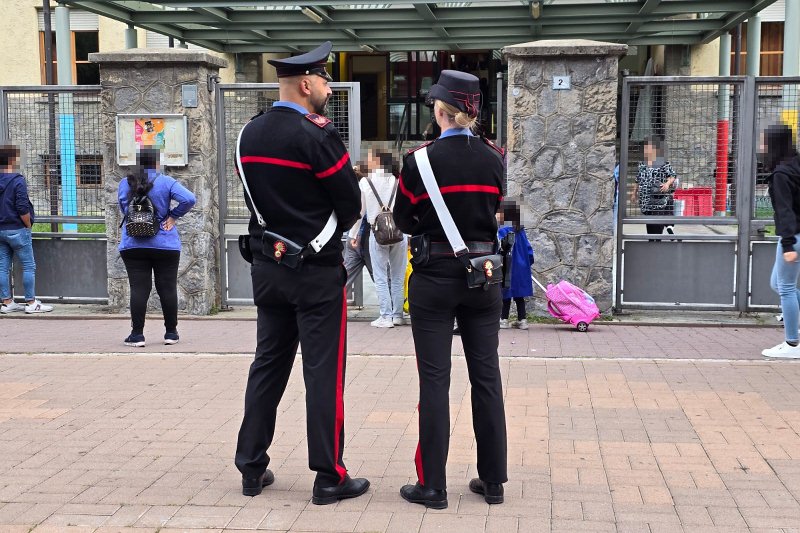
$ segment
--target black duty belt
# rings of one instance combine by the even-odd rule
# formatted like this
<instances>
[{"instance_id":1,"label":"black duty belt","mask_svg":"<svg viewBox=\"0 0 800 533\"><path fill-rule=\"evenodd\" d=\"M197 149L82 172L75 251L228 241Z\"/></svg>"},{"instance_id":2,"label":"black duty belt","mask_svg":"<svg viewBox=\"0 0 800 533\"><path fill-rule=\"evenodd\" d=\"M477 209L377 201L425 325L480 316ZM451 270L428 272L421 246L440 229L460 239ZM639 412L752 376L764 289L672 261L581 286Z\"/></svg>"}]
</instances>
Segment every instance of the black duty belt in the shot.
<instances>
[{"instance_id":1,"label":"black duty belt","mask_svg":"<svg viewBox=\"0 0 800 533\"><path fill-rule=\"evenodd\" d=\"M483 255L495 253L495 243L490 241L465 241L465 244L469 250L469 254L481 254ZM430 242L430 254L435 255L453 255L453 249L449 242Z\"/></svg>"}]
</instances>

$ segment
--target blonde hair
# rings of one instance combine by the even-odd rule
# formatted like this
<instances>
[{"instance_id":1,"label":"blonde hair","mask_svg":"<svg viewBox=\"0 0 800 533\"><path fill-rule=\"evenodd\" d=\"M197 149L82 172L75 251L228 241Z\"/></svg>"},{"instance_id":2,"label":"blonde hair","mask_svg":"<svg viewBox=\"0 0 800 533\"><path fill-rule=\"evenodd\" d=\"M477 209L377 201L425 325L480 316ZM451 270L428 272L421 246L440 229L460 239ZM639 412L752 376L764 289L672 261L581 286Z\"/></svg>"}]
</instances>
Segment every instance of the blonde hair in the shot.
<instances>
[{"instance_id":1,"label":"blonde hair","mask_svg":"<svg viewBox=\"0 0 800 533\"><path fill-rule=\"evenodd\" d=\"M454 106L440 100L435 100L435 107L440 109L453 121L461 128L469 128L471 131L475 129L477 122L477 116L471 117L466 113L460 110Z\"/></svg>"}]
</instances>

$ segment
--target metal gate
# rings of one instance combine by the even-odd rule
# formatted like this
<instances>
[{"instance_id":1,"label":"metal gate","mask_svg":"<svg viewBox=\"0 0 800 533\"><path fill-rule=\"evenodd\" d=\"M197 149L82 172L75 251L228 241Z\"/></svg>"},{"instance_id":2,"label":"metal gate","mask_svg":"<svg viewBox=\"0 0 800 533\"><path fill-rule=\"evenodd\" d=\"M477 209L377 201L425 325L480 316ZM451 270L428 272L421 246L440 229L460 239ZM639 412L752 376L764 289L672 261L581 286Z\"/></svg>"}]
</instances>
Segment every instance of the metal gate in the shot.
<instances>
[{"instance_id":1,"label":"metal gate","mask_svg":"<svg viewBox=\"0 0 800 533\"><path fill-rule=\"evenodd\" d=\"M33 245L37 265L36 280L36 294L41 300L106 303L108 298L107 287L105 211L106 197L103 171L103 153L100 92L100 86L23 86L17 87L0 87L0 139L8 139L21 148L20 172L26 177L30 196L36 215ZM15 264L12 277L16 296L22 296L22 274Z\"/></svg>"},{"instance_id":2,"label":"metal gate","mask_svg":"<svg viewBox=\"0 0 800 533\"><path fill-rule=\"evenodd\" d=\"M768 123L785 122L797 130L800 78L774 77L630 77L623 80L620 126L621 131L615 303L618 309L644 308L648 309L669 308L742 311L777 308L779 300L768 284L775 255L776 239L769 236L773 215L766 189L766 176L757 164L756 150L759 133ZM672 192L666 195L647 187L646 167L660 167L667 160L677 181ZM639 203L644 194L656 199L648 205ZM662 226L671 226L673 233L656 233Z\"/></svg>"},{"instance_id":3,"label":"metal gate","mask_svg":"<svg viewBox=\"0 0 800 533\"><path fill-rule=\"evenodd\" d=\"M279 99L277 83L262 84L220 84L216 86L218 156L219 174L220 245L221 252L220 273L223 305L234 304L253 304L253 298L249 266L240 256L237 243L238 235L246 233L250 214L245 204L242 186L234 170L235 143L239 132L249 119ZM336 83L329 83L333 93L328 104L328 116L336 126L352 158L357 160L360 149L360 85L356 83ZM351 286L349 294L351 300L359 298ZM360 279L354 283L360 288Z\"/></svg>"}]
</instances>

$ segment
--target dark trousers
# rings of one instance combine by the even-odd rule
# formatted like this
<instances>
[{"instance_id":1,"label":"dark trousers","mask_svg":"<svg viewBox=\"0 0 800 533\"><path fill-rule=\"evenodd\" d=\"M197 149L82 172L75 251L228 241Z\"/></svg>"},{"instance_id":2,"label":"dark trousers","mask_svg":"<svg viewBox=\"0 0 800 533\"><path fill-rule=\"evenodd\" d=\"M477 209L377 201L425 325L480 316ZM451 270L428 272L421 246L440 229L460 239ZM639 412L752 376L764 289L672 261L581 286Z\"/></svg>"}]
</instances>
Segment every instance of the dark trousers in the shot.
<instances>
[{"instance_id":1,"label":"dark trousers","mask_svg":"<svg viewBox=\"0 0 800 533\"><path fill-rule=\"evenodd\" d=\"M368 271L371 278L372 276L372 268L368 245L370 232L369 225L365 223L366 227L361 234L358 240L356 248L351 247L348 236L348 241L345 245L344 264L347 274L346 286L348 286L353 282L365 266Z\"/></svg>"},{"instance_id":2,"label":"dark trousers","mask_svg":"<svg viewBox=\"0 0 800 533\"><path fill-rule=\"evenodd\" d=\"M315 483L321 486L333 486L342 482L347 472L342 459L344 442L344 416L343 393L345 374L346 330L346 302L344 293L345 271L342 266L318 266L306 263L300 270L294 270L270 261L257 261L251 267L254 298L257 309L257 345L254 360L250 367L245 396L244 416L238 437L235 464L244 477L256 477L265 471L270 459L267 451L274 437L277 408L287 385L299 343L301 347L305 389L309 468L317 472Z\"/></svg>"},{"instance_id":3,"label":"dark trousers","mask_svg":"<svg viewBox=\"0 0 800 533\"><path fill-rule=\"evenodd\" d=\"M467 288L465 279L451 279L429 276L415 270L409 280L409 296L412 330L415 346L420 383L419 420L419 442L415 457L418 479L421 484L432 489L446 489L446 465L450 438L449 398L453 321L456 317L460 327L471 388L473 427L477 445L477 467L479 478L487 482L502 483L507 482L507 441L501 377L498 356L498 316L501 304L500 288L497 284L488 290Z\"/></svg>"},{"instance_id":4,"label":"dark trousers","mask_svg":"<svg viewBox=\"0 0 800 533\"><path fill-rule=\"evenodd\" d=\"M517 312L517 316L518 320L526 319L526 310L525 299L522 297L515 297L513 299L516 305ZM510 298L508 299L503 299L502 308L501 319L508 319L510 314L511 300Z\"/></svg>"},{"instance_id":5,"label":"dark trousers","mask_svg":"<svg viewBox=\"0 0 800 533\"><path fill-rule=\"evenodd\" d=\"M155 287L160 299L164 321L164 325L167 332L175 332L177 328L178 316L177 278L180 256L180 251L143 248L137 248L120 251L125 266L129 279L130 293L130 304L132 324L132 333L141 334L144 328L147 304L153 283L153 275L155 278Z\"/></svg>"}]
</instances>

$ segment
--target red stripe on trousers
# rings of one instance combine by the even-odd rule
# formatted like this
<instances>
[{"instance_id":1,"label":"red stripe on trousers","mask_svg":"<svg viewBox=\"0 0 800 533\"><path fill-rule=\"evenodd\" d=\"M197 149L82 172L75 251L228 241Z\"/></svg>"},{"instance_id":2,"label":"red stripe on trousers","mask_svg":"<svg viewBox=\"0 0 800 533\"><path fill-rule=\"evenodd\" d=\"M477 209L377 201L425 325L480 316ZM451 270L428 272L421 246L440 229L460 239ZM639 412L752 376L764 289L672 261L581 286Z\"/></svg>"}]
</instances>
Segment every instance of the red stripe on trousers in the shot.
<instances>
[{"instance_id":1,"label":"red stripe on trousers","mask_svg":"<svg viewBox=\"0 0 800 533\"><path fill-rule=\"evenodd\" d=\"M241 164L250 163L254 163L269 164L307 170L311 170L311 165L306 163L276 158L257 156L245 156L240 158Z\"/></svg>"},{"instance_id":2,"label":"red stripe on trousers","mask_svg":"<svg viewBox=\"0 0 800 533\"><path fill-rule=\"evenodd\" d=\"M419 483L424 486L424 475L422 459L421 444L418 439L418 446L417 446L414 459L418 478ZM419 403L417 407L419 409Z\"/></svg>"},{"instance_id":3,"label":"red stripe on trousers","mask_svg":"<svg viewBox=\"0 0 800 533\"><path fill-rule=\"evenodd\" d=\"M343 482L347 474L347 470L339 464L340 446L340 435L343 427L344 419L343 390L343 371L345 352L347 306L346 287L342 294L343 301L342 310L342 316L340 328L340 333L337 358L336 395L335 401L336 405L334 444L334 462L335 468L340 478L339 484Z\"/></svg>"},{"instance_id":4,"label":"red stripe on trousers","mask_svg":"<svg viewBox=\"0 0 800 533\"><path fill-rule=\"evenodd\" d=\"M349 155L346 151L345 153L339 161L331 167L325 171L319 172L315 174L317 178L324 178L329 176L335 173L341 169L349 160Z\"/></svg>"}]
</instances>

